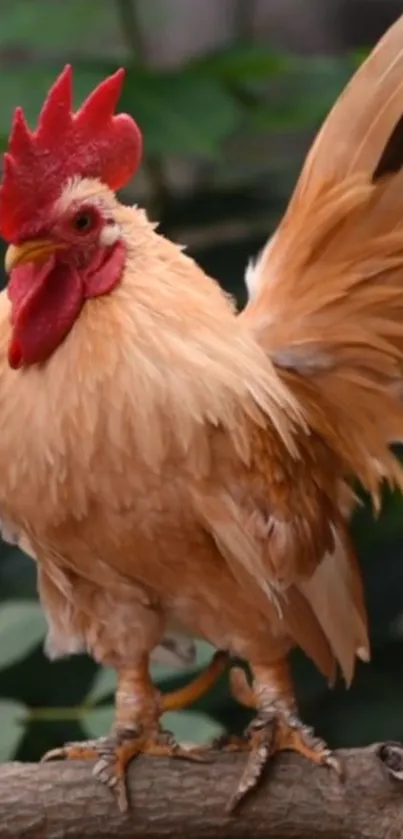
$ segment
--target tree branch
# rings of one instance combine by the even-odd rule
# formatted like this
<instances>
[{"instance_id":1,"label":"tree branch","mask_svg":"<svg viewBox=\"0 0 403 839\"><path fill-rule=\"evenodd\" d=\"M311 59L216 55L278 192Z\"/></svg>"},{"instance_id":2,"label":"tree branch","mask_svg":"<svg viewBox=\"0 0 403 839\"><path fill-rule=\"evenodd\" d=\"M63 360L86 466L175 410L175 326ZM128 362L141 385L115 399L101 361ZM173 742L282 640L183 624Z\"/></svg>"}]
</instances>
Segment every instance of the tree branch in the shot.
<instances>
[{"instance_id":1,"label":"tree branch","mask_svg":"<svg viewBox=\"0 0 403 839\"><path fill-rule=\"evenodd\" d=\"M50 763L41 765L13 763L0 766L0 839L117 839L164 839L168 836L206 839L343 839L397 839L403 836L403 789L401 784L389 776L385 764L398 775L403 764L403 746L385 746L340 752L347 773L343 783L329 769L314 766L296 755L286 754L277 757L258 790L230 818L224 814L224 807L242 771L244 756L231 754L213 755L210 764L199 764L155 758L139 758L130 769L131 812L124 816L119 813L110 791L92 778L89 766L83 763Z\"/></svg>"}]
</instances>

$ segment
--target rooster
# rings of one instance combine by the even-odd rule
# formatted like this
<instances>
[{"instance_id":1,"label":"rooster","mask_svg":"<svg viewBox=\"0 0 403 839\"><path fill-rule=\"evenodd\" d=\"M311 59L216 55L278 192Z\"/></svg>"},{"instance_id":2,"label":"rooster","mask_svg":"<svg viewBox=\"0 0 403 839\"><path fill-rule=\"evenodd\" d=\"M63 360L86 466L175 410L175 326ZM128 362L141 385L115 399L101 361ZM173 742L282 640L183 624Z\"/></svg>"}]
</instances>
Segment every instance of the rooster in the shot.
<instances>
[{"instance_id":1,"label":"rooster","mask_svg":"<svg viewBox=\"0 0 403 839\"><path fill-rule=\"evenodd\" d=\"M36 560L39 594L48 621L53 656L85 651L117 673L115 721L111 735L98 741L67 744L47 756L96 759L95 774L116 791L121 809L126 808L125 773L129 761L139 754L187 755L160 723L165 705L149 676L150 655L172 633L206 640L223 653L249 663L252 684L236 670L231 680L236 697L256 711L243 739L222 746L248 751L244 773L229 805L233 808L256 783L266 762L280 749L293 749L316 763L339 767L329 748L299 719L288 663L289 651L298 644L332 683L339 665L348 684L352 680L356 658L370 658L363 586L346 525L356 480L364 486L378 509L384 479L401 490L403 470L388 446L403 437L403 407L399 399L403 360L403 16L399 19L359 70L329 116L312 147L287 210L273 238L248 273L249 303L239 316L228 296L182 249L159 234L141 209L122 205L114 193L131 179L141 159L141 134L131 116L114 114L123 79L122 69L101 83L74 115L71 109L71 69L67 66L50 90L33 133L16 109L0 192L0 232L9 245L5 260L9 286L0 296L0 508L5 525Z\"/></svg>"}]
</instances>

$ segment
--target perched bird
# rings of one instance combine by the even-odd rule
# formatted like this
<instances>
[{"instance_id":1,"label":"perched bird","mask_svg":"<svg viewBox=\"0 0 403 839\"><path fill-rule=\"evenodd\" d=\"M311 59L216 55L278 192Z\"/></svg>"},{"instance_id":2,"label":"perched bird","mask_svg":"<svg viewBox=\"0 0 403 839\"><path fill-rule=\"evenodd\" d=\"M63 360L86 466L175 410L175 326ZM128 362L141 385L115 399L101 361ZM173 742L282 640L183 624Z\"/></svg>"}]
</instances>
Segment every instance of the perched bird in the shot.
<instances>
[{"instance_id":1,"label":"perched bird","mask_svg":"<svg viewBox=\"0 0 403 839\"><path fill-rule=\"evenodd\" d=\"M290 747L316 762L338 766L329 750L298 717L287 659L290 649L299 644L331 682L338 663L348 683L352 679L356 657L370 657L362 583L347 529L347 513L354 501L353 482L360 481L379 508L383 480L403 488L403 470L388 445L403 438L403 407L399 398L403 358L403 26L402 16L359 70L326 121L311 150L283 220L248 276L250 300L240 316L228 296L176 245L159 235L142 210L120 204L114 193L130 179L140 162L141 138L135 122L127 115L113 116L123 78L123 70L102 82L74 115L71 110L71 69L67 66L50 90L34 133L16 109L0 192L0 232L9 244L5 262L10 282L0 297L0 508L4 523L36 559L40 599L47 616L54 656L83 650L117 671L116 721L109 738L67 745L55 752L64 757L98 758L94 772L117 791L121 808L127 806L123 777L129 760L139 753L185 755L159 723L164 704L149 677L149 657L170 632L207 640L224 654L249 662L253 681L249 686L236 670L232 680L234 693L257 712L245 738L227 745L250 751L244 774L231 802L233 807L257 780L265 762L278 750Z\"/></svg>"}]
</instances>

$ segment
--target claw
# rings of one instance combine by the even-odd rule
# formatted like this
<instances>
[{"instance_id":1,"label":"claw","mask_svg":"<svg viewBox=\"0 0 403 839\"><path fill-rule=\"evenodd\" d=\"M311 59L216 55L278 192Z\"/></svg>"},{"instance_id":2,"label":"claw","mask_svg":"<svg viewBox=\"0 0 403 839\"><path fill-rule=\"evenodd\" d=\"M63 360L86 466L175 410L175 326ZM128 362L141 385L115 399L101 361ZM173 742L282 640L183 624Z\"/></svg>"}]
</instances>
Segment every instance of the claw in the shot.
<instances>
[{"instance_id":1,"label":"claw","mask_svg":"<svg viewBox=\"0 0 403 839\"><path fill-rule=\"evenodd\" d=\"M211 749L210 745L206 748L202 746L200 747L189 747L177 746L178 750L170 755L171 756L181 760L198 763L208 764L214 762L210 754Z\"/></svg>"},{"instance_id":2,"label":"claw","mask_svg":"<svg viewBox=\"0 0 403 839\"><path fill-rule=\"evenodd\" d=\"M74 742L68 743L61 747L55 748L45 753L40 760L41 763L48 762L55 759L82 760L93 760L98 757L101 741L84 741L82 742ZM100 744L96 748L95 743Z\"/></svg>"},{"instance_id":3,"label":"claw","mask_svg":"<svg viewBox=\"0 0 403 839\"><path fill-rule=\"evenodd\" d=\"M325 765L334 770L339 777L343 777L343 769L340 761L327 746L323 740L315 736L313 729L303 724L295 714L289 715L282 715L277 718L275 746L274 752L285 751L294 751L300 754L312 762L321 765Z\"/></svg>"},{"instance_id":4,"label":"claw","mask_svg":"<svg viewBox=\"0 0 403 839\"><path fill-rule=\"evenodd\" d=\"M295 751L317 765L324 765L334 770L340 779L344 779L344 769L340 761L329 749L324 741L315 736L313 729L302 723L297 714L294 700L292 683L288 664L282 660L273 665L253 668L255 683L251 686L243 669L233 667L230 672L230 687L233 697L245 707L257 709L255 718L247 729L243 738L231 737L219 738L212 746L227 751L243 751L248 750L250 754L244 771L237 788L226 809L227 813L232 813L242 799L258 784L267 763L276 752L285 751Z\"/></svg>"},{"instance_id":5,"label":"claw","mask_svg":"<svg viewBox=\"0 0 403 839\"><path fill-rule=\"evenodd\" d=\"M59 748L55 748L47 752L41 757L39 762L42 763L48 762L55 759L59 759L66 758L66 751L64 747Z\"/></svg>"},{"instance_id":6,"label":"claw","mask_svg":"<svg viewBox=\"0 0 403 839\"><path fill-rule=\"evenodd\" d=\"M96 761L93 771L94 776L112 790L116 796L120 811L125 812L129 808L126 787L126 773L130 762L140 754L170 757L198 763L209 763L212 759L210 752L202 747L190 746L179 746L171 735L160 727L160 717L163 712L169 710L177 710L188 705L204 694L224 671L229 659L228 654L219 650L214 656L208 667L187 686L175 692L161 696L155 689L149 678L148 656L144 656L131 668L121 668L118 672L118 685L114 732L108 737L80 742L70 742L61 747L50 750L42 758L42 762L58 759L77 760L81 759ZM128 713L127 697L134 698L135 714Z\"/></svg>"},{"instance_id":7,"label":"claw","mask_svg":"<svg viewBox=\"0 0 403 839\"><path fill-rule=\"evenodd\" d=\"M329 751L327 755L324 755L323 764L325 765L335 772L341 781L345 781L345 768L340 760L334 755Z\"/></svg>"},{"instance_id":8,"label":"claw","mask_svg":"<svg viewBox=\"0 0 403 839\"><path fill-rule=\"evenodd\" d=\"M128 767L132 760L142 754L147 754L153 756L172 757L193 762L208 763L211 759L208 753L196 747L183 747L177 744L171 735L159 729L152 732L149 736L134 729L120 729L113 735L92 741L74 742L68 743L61 747L50 750L42 757L41 762L47 762L54 759L80 760L96 760L93 772L94 777L112 790L116 797L119 809L122 813L127 812L129 805L126 786L126 776Z\"/></svg>"},{"instance_id":9,"label":"claw","mask_svg":"<svg viewBox=\"0 0 403 839\"><path fill-rule=\"evenodd\" d=\"M224 809L229 816L234 811L239 803L247 794L251 790L256 787L271 756L274 750L274 737L275 733L274 728L267 726L259 731L254 744L250 752L245 769L235 792Z\"/></svg>"},{"instance_id":10,"label":"claw","mask_svg":"<svg viewBox=\"0 0 403 839\"><path fill-rule=\"evenodd\" d=\"M211 745L205 747L212 751L216 750L221 751L227 751L231 752L236 751L248 751L250 747L247 738L234 735L229 735L223 734L213 740Z\"/></svg>"},{"instance_id":11,"label":"claw","mask_svg":"<svg viewBox=\"0 0 403 839\"><path fill-rule=\"evenodd\" d=\"M325 765L335 771L340 779L344 779L344 773L342 765L338 758L330 751L324 741L316 737L312 729L302 723L295 714L274 706L264 712L259 712L247 730L244 738L232 737L225 737L215 741L214 747L226 751L250 751L247 763L237 788L226 807L226 813L231 814L248 793L256 787L270 758L280 751L295 751L316 764Z\"/></svg>"}]
</instances>

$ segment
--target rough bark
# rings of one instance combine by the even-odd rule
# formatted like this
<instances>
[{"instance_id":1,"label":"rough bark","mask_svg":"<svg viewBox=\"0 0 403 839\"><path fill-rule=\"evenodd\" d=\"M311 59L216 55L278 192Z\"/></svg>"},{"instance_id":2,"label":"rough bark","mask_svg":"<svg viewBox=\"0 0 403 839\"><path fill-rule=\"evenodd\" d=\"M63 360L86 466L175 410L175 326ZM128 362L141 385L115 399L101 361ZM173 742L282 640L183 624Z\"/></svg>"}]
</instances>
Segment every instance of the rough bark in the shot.
<instances>
[{"instance_id":1,"label":"rough bark","mask_svg":"<svg viewBox=\"0 0 403 839\"><path fill-rule=\"evenodd\" d=\"M253 839L384 839L400 839L403 835L403 786L388 774L385 763L398 774L401 769L403 750L386 755L374 746L366 749L343 751L340 755L345 766L345 778L342 782L330 770L313 766L296 755L285 754L275 759L258 791L252 794L235 815L229 817L224 814L225 804L242 770L242 755L214 755L210 764L198 764L154 758L142 758L135 762L130 771L131 813L119 815L112 793L92 778L90 767L84 763L8 764L0 767L0 839L130 839L162 839L167 836L200 839Z\"/></svg>"}]
</instances>

